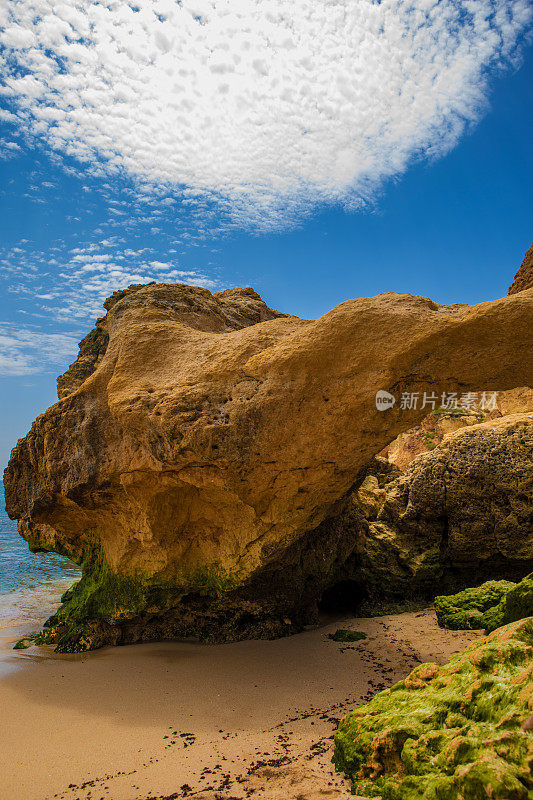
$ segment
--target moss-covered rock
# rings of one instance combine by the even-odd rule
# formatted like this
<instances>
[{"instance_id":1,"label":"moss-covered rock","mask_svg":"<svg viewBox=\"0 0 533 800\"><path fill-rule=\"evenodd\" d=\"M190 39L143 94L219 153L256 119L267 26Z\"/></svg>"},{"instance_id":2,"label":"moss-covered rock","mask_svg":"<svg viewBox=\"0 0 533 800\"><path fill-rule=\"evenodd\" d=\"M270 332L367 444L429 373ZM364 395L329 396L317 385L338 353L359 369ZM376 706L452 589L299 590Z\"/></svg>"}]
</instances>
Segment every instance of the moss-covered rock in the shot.
<instances>
[{"instance_id":1,"label":"moss-covered rock","mask_svg":"<svg viewBox=\"0 0 533 800\"><path fill-rule=\"evenodd\" d=\"M533 572L518 583L503 581L492 581L475 588L465 590L454 595L435 597L435 607L440 626L454 629L484 629L490 632L504 625L533 615Z\"/></svg>"},{"instance_id":2,"label":"moss-covered rock","mask_svg":"<svg viewBox=\"0 0 533 800\"><path fill-rule=\"evenodd\" d=\"M368 797L380 797L384 800L506 800L527 800L533 796L533 731L521 728L533 712L533 617L509 625L476 642L441 668L436 664L421 664L404 680L375 696L371 702L353 711L343 719L335 736L334 764L352 778L354 793Z\"/></svg>"},{"instance_id":3,"label":"moss-covered rock","mask_svg":"<svg viewBox=\"0 0 533 800\"><path fill-rule=\"evenodd\" d=\"M367 637L365 633L357 631L353 631L348 629L339 629L334 633L329 635L329 638L336 642L343 642L341 643L360 641L366 639Z\"/></svg>"},{"instance_id":4,"label":"moss-covered rock","mask_svg":"<svg viewBox=\"0 0 533 800\"><path fill-rule=\"evenodd\" d=\"M334 579L336 544L323 536L323 529L320 525L309 539L295 543L283 572L275 562L260 574L255 582L240 587L219 565L214 564L188 571L149 574L148 572L118 573L110 567L99 542L89 541L82 554L64 553L81 565L82 578L63 594L61 606L35 637L35 644L56 645L56 652L69 653L96 649L105 645L118 645L167 639L184 639L193 638L206 643L243 640L248 638L273 639L303 630L306 624L318 621L310 609L314 595L307 596L302 587L308 569L316 569L316 581L319 586L326 585ZM323 558L316 559L315 538L321 542ZM273 601L264 595L274 584L276 588ZM328 558L333 562L329 570L325 565Z\"/></svg>"},{"instance_id":5,"label":"moss-covered rock","mask_svg":"<svg viewBox=\"0 0 533 800\"><path fill-rule=\"evenodd\" d=\"M109 642L120 643L122 626L139 617L159 616L178 606L184 595L192 590L202 596L213 595L233 588L233 584L229 578L214 568L186 576L182 575L172 580L162 581L140 573L133 575L118 574L111 569L99 544L90 541L85 548L81 564L82 578L63 594L61 607L45 624L45 629L34 637L37 644L56 644L56 652L64 653L90 650Z\"/></svg>"},{"instance_id":6,"label":"moss-covered rock","mask_svg":"<svg viewBox=\"0 0 533 800\"><path fill-rule=\"evenodd\" d=\"M14 650L24 650L30 648L34 644L33 637L26 637L16 642L16 643L13 647Z\"/></svg>"},{"instance_id":7,"label":"moss-covered rock","mask_svg":"<svg viewBox=\"0 0 533 800\"><path fill-rule=\"evenodd\" d=\"M483 617L483 626L488 631L492 631L501 626L514 621L533 615L533 572L518 583L509 589L503 596L498 604L487 609Z\"/></svg>"},{"instance_id":8,"label":"moss-covered rock","mask_svg":"<svg viewBox=\"0 0 533 800\"><path fill-rule=\"evenodd\" d=\"M435 609L438 621L440 626L455 630L462 629L484 629L483 616L485 611L498 604L508 591L517 584L509 581L489 581L478 587L470 588L453 595L437 596L435 600Z\"/></svg>"}]
</instances>

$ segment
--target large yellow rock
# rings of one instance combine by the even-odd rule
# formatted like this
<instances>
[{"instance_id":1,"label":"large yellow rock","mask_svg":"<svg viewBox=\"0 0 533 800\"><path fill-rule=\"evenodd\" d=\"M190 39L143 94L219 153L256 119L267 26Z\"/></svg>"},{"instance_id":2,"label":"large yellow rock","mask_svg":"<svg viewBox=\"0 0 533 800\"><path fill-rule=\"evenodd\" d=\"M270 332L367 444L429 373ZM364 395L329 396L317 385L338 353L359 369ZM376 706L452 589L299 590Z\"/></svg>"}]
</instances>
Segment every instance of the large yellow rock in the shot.
<instances>
[{"instance_id":1,"label":"large yellow rock","mask_svg":"<svg viewBox=\"0 0 533 800\"><path fill-rule=\"evenodd\" d=\"M268 635L290 628L320 588L306 584L307 562L324 559L323 580L327 581L339 560L340 535L311 545L310 536L335 510L369 460L402 432L421 422L428 409L401 410L399 400L403 392L431 393L504 390L533 384L533 289L475 306L441 306L426 298L392 293L342 303L316 321L302 320L270 310L251 289L238 289L212 295L206 289L153 284L117 294L107 302L108 313L85 343L82 361L60 380L61 400L40 416L14 449L5 476L7 507L32 547L59 550L81 563L96 585L95 564L113 581L117 575L143 587L141 592L123 592L121 602L92 602L91 613L105 615L114 632L102 634L104 640L127 641L150 636L197 632L200 618L207 619L205 636L235 614L235 592L246 599L248 618L221 635L238 636L257 632L257 617L278 620ZM385 390L396 396L395 406L384 411L376 410L377 391ZM82 606L93 590L86 582ZM184 628L185 609L195 608Z\"/></svg>"}]
</instances>

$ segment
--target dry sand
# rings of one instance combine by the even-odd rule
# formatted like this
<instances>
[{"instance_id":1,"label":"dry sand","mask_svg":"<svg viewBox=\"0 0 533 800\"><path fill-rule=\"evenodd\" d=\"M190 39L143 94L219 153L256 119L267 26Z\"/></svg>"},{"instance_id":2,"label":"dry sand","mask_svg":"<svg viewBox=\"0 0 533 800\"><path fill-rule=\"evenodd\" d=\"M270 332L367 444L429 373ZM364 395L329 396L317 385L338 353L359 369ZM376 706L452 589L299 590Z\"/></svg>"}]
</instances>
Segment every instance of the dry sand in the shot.
<instances>
[{"instance_id":1,"label":"dry sand","mask_svg":"<svg viewBox=\"0 0 533 800\"><path fill-rule=\"evenodd\" d=\"M48 648L32 648L19 654L2 649L3 665L11 668L0 680L0 800L76 800L144 800L149 797L242 798L251 797L263 800L338 800L351 797L348 784L331 768L332 738L339 716L404 676L420 661L445 662L453 653L464 648L477 634L439 630L432 610L370 619L336 619L304 633L276 641L252 641L214 646L167 642L103 650L80 656L51 656ZM336 643L327 637L340 626L367 632L368 639L349 645Z\"/></svg>"}]
</instances>

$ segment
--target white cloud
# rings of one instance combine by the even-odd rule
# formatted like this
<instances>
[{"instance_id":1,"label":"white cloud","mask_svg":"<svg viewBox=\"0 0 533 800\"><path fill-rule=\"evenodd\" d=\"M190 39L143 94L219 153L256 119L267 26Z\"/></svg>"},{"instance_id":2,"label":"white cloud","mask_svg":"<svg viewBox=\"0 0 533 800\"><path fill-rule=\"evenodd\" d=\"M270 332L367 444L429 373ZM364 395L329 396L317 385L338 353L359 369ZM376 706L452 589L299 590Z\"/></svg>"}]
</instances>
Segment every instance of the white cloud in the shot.
<instances>
[{"instance_id":1,"label":"white cloud","mask_svg":"<svg viewBox=\"0 0 533 800\"><path fill-rule=\"evenodd\" d=\"M75 262L105 262L111 260L111 255L105 254L76 254L72 260Z\"/></svg>"},{"instance_id":2,"label":"white cloud","mask_svg":"<svg viewBox=\"0 0 533 800\"><path fill-rule=\"evenodd\" d=\"M17 311L62 325L71 325L75 319L82 325L92 325L104 312L103 303L115 290L125 288L132 284L146 284L154 281L185 284L217 290L225 287L210 274L198 269L182 269L175 258L164 261L154 259L150 247L120 248L118 241L106 241L114 249L108 253L101 243L90 242L74 248L64 243L47 251L32 249L27 252L20 247L0 248L0 279L8 293L17 296ZM26 365L25 354L20 349L15 352L4 353L0 370L33 369L33 361ZM48 356L43 352L42 367ZM55 258L50 258L50 250L54 251ZM8 342L0 340L0 347ZM48 268L54 263L53 271Z\"/></svg>"},{"instance_id":3,"label":"white cloud","mask_svg":"<svg viewBox=\"0 0 533 800\"><path fill-rule=\"evenodd\" d=\"M0 159L7 160L15 155L15 154L22 149L18 143L6 140L0 137Z\"/></svg>"},{"instance_id":4,"label":"white cloud","mask_svg":"<svg viewBox=\"0 0 533 800\"><path fill-rule=\"evenodd\" d=\"M516 43L532 16L528 0L201 0L144 0L138 3L117 0L4 0L0 15L4 86L1 91L13 100L20 124L29 132L46 139L50 148L86 161L89 166L127 172L138 178L147 194L154 185L173 185L200 215L213 200L238 224L281 225L323 201L359 205L388 177L401 173L415 155L439 155L455 144L467 123L478 117L486 99L486 69L513 56Z\"/></svg>"},{"instance_id":5,"label":"white cloud","mask_svg":"<svg viewBox=\"0 0 533 800\"><path fill-rule=\"evenodd\" d=\"M0 322L0 375L24 375L42 372L48 367L55 365L67 365L76 355L78 337L65 334L51 334L27 327L22 327L6 322Z\"/></svg>"},{"instance_id":6,"label":"white cloud","mask_svg":"<svg viewBox=\"0 0 533 800\"><path fill-rule=\"evenodd\" d=\"M0 109L0 120L4 122L13 123L17 121L18 117L14 114L6 109Z\"/></svg>"},{"instance_id":7,"label":"white cloud","mask_svg":"<svg viewBox=\"0 0 533 800\"><path fill-rule=\"evenodd\" d=\"M149 263L150 267L159 272L160 271L166 271L172 268L173 265L169 264L168 262L152 261L150 262Z\"/></svg>"},{"instance_id":8,"label":"white cloud","mask_svg":"<svg viewBox=\"0 0 533 800\"><path fill-rule=\"evenodd\" d=\"M65 272L59 274L62 279L62 293L57 305L46 308L59 320L95 318L103 314L103 301L116 290L125 288L132 284L146 284L153 281L179 283L195 286L201 286L214 290L220 288L217 282L204 273L194 270L185 271L176 269L174 264L159 262L146 263L140 259L128 266L116 263L119 259L115 256L116 261L108 261L85 264L73 261L64 266Z\"/></svg>"}]
</instances>

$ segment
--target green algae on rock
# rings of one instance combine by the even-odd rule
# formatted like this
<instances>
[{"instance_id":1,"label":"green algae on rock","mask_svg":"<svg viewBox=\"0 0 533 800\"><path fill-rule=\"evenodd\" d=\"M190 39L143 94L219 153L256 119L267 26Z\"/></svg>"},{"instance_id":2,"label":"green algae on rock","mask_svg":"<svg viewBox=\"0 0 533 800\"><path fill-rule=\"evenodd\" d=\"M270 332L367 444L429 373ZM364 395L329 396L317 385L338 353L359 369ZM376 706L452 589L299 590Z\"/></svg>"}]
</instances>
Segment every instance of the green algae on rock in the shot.
<instances>
[{"instance_id":1,"label":"green algae on rock","mask_svg":"<svg viewBox=\"0 0 533 800\"><path fill-rule=\"evenodd\" d=\"M470 588L453 595L436 596L434 603L439 626L455 630L464 629L481 629L485 627L483 620L486 611L499 603L509 589L517 585L509 581L489 581L478 587Z\"/></svg>"},{"instance_id":2,"label":"green algae on rock","mask_svg":"<svg viewBox=\"0 0 533 800\"><path fill-rule=\"evenodd\" d=\"M353 642L363 640L367 638L366 634L362 632L349 630L350 629L339 629L334 633L329 635L329 638L336 642Z\"/></svg>"},{"instance_id":3,"label":"green algae on rock","mask_svg":"<svg viewBox=\"0 0 533 800\"><path fill-rule=\"evenodd\" d=\"M533 572L513 587L508 590L497 605L490 608L486 611L483 618L484 626L487 631L492 631L501 626L513 621L521 619L527 616L533 615Z\"/></svg>"},{"instance_id":4,"label":"green algae on rock","mask_svg":"<svg viewBox=\"0 0 533 800\"><path fill-rule=\"evenodd\" d=\"M34 637L37 644L55 644L57 653L79 652L96 648L109 641L120 645L122 634L121 627L142 615L146 617L156 617L172 608L178 607L183 596L192 591L203 597L217 595L233 588L233 582L217 568L198 570L186 576L181 575L171 580L163 581L144 574L126 575L116 573L109 566L101 548L96 542L89 542L81 560L82 578L63 594L61 607L45 624L45 629Z\"/></svg>"},{"instance_id":5,"label":"green algae on rock","mask_svg":"<svg viewBox=\"0 0 533 800\"><path fill-rule=\"evenodd\" d=\"M14 650L24 650L29 648L33 646L34 642L32 637L26 637L16 642L16 643L13 647Z\"/></svg>"},{"instance_id":6,"label":"green algae on rock","mask_svg":"<svg viewBox=\"0 0 533 800\"><path fill-rule=\"evenodd\" d=\"M337 769L352 777L354 793L384 800L475 800L527 800L533 796L533 731L521 729L533 712L533 617L501 628L473 644L441 667L436 664L421 664L407 678L375 696L371 702L353 711L342 720L335 736L334 762Z\"/></svg>"},{"instance_id":7,"label":"green algae on rock","mask_svg":"<svg viewBox=\"0 0 533 800\"><path fill-rule=\"evenodd\" d=\"M435 597L435 607L440 626L454 629L484 629L490 632L504 625L533 615L533 572L518 583L503 581L490 581L478 587L465 590L454 595Z\"/></svg>"}]
</instances>

